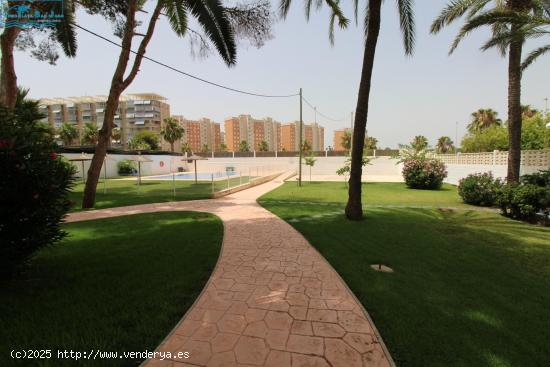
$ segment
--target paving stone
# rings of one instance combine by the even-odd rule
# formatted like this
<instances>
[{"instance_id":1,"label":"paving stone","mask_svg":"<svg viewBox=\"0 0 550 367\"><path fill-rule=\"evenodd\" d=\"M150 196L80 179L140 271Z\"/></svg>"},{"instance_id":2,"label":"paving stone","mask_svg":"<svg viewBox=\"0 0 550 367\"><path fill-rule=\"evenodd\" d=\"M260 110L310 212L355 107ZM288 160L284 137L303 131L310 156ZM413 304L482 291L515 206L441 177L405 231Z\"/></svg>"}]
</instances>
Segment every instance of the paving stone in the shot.
<instances>
[{"instance_id":1,"label":"paving stone","mask_svg":"<svg viewBox=\"0 0 550 367\"><path fill-rule=\"evenodd\" d=\"M310 336L297 335L291 334L289 337L287 344L287 350L291 352L319 355L322 356L324 347L323 342L323 338Z\"/></svg>"},{"instance_id":2,"label":"paving stone","mask_svg":"<svg viewBox=\"0 0 550 367\"><path fill-rule=\"evenodd\" d=\"M142 205L134 207L71 213L67 221L74 221L158 211L184 210L213 213L224 221L224 245L218 263L209 283L181 322L163 345L159 346L158 351L189 352L191 358L174 361L150 360L143 364L148 367L161 366L225 366L229 367L274 366L312 367L367 366L389 366L388 359L383 350L362 310L335 272L307 241L288 224L258 205L255 199L282 183L271 182L219 199ZM328 208L326 213L342 215L339 207ZM296 205L310 205L310 201ZM310 221L315 218L303 218Z\"/></svg>"},{"instance_id":3,"label":"paving stone","mask_svg":"<svg viewBox=\"0 0 550 367\"><path fill-rule=\"evenodd\" d=\"M235 353L237 361L240 363L255 365L263 365L269 351L265 344L263 339L245 336L242 336L239 340L235 348Z\"/></svg>"}]
</instances>

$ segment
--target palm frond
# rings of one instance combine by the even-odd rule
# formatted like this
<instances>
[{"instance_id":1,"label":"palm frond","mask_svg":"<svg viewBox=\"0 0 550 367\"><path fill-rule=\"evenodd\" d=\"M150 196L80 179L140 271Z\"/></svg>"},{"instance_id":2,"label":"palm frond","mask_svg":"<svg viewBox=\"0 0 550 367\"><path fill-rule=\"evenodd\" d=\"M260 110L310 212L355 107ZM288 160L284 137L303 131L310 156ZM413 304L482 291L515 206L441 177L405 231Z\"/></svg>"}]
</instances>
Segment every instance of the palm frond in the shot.
<instances>
[{"instance_id":1,"label":"palm frond","mask_svg":"<svg viewBox=\"0 0 550 367\"><path fill-rule=\"evenodd\" d=\"M441 12L438 16L433 22L430 28L430 32L433 34L437 33L444 27L450 24L461 17L467 12L474 7L482 7L490 1L488 0L452 0Z\"/></svg>"},{"instance_id":2,"label":"palm frond","mask_svg":"<svg viewBox=\"0 0 550 367\"><path fill-rule=\"evenodd\" d=\"M164 6L165 14L173 30L177 35L181 37L185 35L187 31L187 23L188 25L187 16L187 10L185 6L185 2L182 0L175 0L171 1L165 1Z\"/></svg>"},{"instance_id":3,"label":"palm frond","mask_svg":"<svg viewBox=\"0 0 550 367\"><path fill-rule=\"evenodd\" d=\"M347 27L348 23L349 25L349 20L345 17L339 5L339 0L325 0L326 4L328 5L332 12L338 19L338 24L342 29Z\"/></svg>"},{"instance_id":4,"label":"palm frond","mask_svg":"<svg viewBox=\"0 0 550 367\"><path fill-rule=\"evenodd\" d=\"M77 49L77 42L75 29L74 25L75 21L74 13L74 9L72 1L63 1L64 15L60 22L56 23L55 28L55 37L61 46L64 52L67 57L75 57Z\"/></svg>"},{"instance_id":5,"label":"palm frond","mask_svg":"<svg viewBox=\"0 0 550 367\"><path fill-rule=\"evenodd\" d=\"M279 5L279 10L281 15L283 19L286 19L291 4L291 0L281 0L280 4Z\"/></svg>"},{"instance_id":6,"label":"palm frond","mask_svg":"<svg viewBox=\"0 0 550 367\"><path fill-rule=\"evenodd\" d=\"M205 34L212 42L220 55L228 65L233 65L236 61L236 45L232 28L221 1L217 0L185 0L186 6L196 18L203 29Z\"/></svg>"},{"instance_id":7,"label":"palm frond","mask_svg":"<svg viewBox=\"0 0 550 367\"><path fill-rule=\"evenodd\" d=\"M546 45L538 48L533 51L526 57L521 66L522 70L524 70L528 67L541 56L547 53L550 53L550 45Z\"/></svg>"},{"instance_id":8,"label":"palm frond","mask_svg":"<svg viewBox=\"0 0 550 367\"><path fill-rule=\"evenodd\" d=\"M415 26L413 6L413 0L397 0L398 11L400 19L400 27L403 34L403 38L405 53L410 56L413 52L415 41Z\"/></svg>"}]
</instances>

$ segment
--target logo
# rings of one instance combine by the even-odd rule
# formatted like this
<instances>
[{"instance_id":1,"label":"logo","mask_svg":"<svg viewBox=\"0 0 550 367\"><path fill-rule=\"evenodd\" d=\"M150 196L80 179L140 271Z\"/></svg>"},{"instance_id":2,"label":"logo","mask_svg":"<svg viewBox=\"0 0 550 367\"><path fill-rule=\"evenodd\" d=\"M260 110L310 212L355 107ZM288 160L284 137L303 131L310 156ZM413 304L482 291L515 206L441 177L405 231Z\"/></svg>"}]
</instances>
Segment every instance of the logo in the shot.
<instances>
[{"instance_id":1,"label":"logo","mask_svg":"<svg viewBox=\"0 0 550 367\"><path fill-rule=\"evenodd\" d=\"M0 0L0 28L16 27L25 28L48 28L53 26L64 18L64 7L63 0Z\"/></svg>"}]
</instances>

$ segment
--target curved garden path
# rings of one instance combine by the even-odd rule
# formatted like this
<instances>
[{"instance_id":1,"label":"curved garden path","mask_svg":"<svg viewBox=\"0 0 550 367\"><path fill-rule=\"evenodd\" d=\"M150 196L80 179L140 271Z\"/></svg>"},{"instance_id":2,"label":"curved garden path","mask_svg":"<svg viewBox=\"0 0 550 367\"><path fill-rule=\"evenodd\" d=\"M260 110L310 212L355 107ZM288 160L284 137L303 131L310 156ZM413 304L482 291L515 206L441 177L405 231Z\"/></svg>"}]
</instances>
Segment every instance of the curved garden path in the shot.
<instances>
[{"instance_id":1,"label":"curved garden path","mask_svg":"<svg viewBox=\"0 0 550 367\"><path fill-rule=\"evenodd\" d=\"M291 226L256 203L257 198L282 184L282 180L276 180L219 199L139 205L70 214L66 221L76 221L149 212L183 210L210 212L220 217L224 224L224 237L221 255L208 283L194 304L157 349L160 352L189 352L189 358L151 359L144 362L144 366L224 366L325 367L389 366L394 365L368 315L339 276L320 254Z\"/></svg>"}]
</instances>

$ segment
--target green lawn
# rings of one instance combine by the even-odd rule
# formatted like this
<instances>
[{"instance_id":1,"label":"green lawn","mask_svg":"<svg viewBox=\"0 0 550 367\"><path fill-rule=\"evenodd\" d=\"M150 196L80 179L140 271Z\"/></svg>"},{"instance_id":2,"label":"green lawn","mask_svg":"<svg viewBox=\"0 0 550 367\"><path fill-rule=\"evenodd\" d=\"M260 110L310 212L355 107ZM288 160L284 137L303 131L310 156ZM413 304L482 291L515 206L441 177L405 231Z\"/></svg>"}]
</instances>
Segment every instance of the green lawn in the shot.
<instances>
[{"instance_id":1,"label":"green lawn","mask_svg":"<svg viewBox=\"0 0 550 367\"><path fill-rule=\"evenodd\" d=\"M65 224L64 228L70 235L58 245L41 251L33 258L28 271L17 280L1 283L0 322L0 366L17 365L9 354L12 349L52 349L56 355L58 349L85 351L95 349L118 352L154 350L181 318L203 288L218 258L223 235L222 221L210 214L193 212L170 212L145 214ZM81 365L100 366L135 366L140 361L131 360L75 361L54 359L40 361L22 360L18 365L69 366Z\"/></svg>"},{"instance_id":2,"label":"green lawn","mask_svg":"<svg viewBox=\"0 0 550 367\"><path fill-rule=\"evenodd\" d=\"M142 180L139 191L135 179L107 179L107 193L104 193L104 188L102 179L98 184L97 189L95 210L96 209L142 204L175 201L195 200L211 198L212 192L212 187L211 182L200 181L196 184L192 181L175 180L176 194L174 198L173 185L172 180ZM84 186L80 180L75 186L68 199L75 201L74 211L83 210L80 208ZM215 191L219 191L227 188L227 180L215 181ZM238 177L229 179L230 186L235 186L239 184L241 179ZM242 178L242 183L246 183L249 176Z\"/></svg>"},{"instance_id":3,"label":"green lawn","mask_svg":"<svg viewBox=\"0 0 550 367\"><path fill-rule=\"evenodd\" d=\"M348 222L342 214L315 218L310 216L336 211L334 207L317 204L296 204L305 200L345 201L345 188L331 183L320 183L299 189L287 184L264 196L260 201L264 206L285 220L306 216L310 219L290 223L317 248L341 275L371 315L398 366L465 366L507 366L550 367L550 230L510 220L495 213L460 210L372 208L366 210L366 219L361 222ZM408 190L397 184L367 184L366 190L367 203L431 205L456 205L458 200L453 190L434 192ZM395 273L377 273L368 266L379 261L395 269Z\"/></svg>"},{"instance_id":4,"label":"green lawn","mask_svg":"<svg viewBox=\"0 0 550 367\"><path fill-rule=\"evenodd\" d=\"M446 207L466 208L471 206L463 203L457 193L456 187L445 183L441 189L436 191L408 189L404 183L363 183L363 205L398 205ZM304 182L302 188L298 187L296 183L292 182L286 182L282 187L263 196L261 200L287 200L334 203L345 204L347 197L347 189L343 182Z\"/></svg>"}]
</instances>

